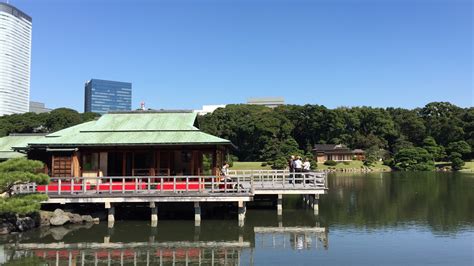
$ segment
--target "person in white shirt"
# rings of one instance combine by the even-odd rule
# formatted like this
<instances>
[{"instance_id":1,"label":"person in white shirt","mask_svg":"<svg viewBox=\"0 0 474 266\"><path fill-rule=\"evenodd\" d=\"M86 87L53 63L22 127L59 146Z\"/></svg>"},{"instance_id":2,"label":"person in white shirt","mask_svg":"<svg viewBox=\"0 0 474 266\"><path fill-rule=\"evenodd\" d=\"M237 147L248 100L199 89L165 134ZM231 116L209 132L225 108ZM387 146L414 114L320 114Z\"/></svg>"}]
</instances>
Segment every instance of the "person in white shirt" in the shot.
<instances>
[{"instance_id":1,"label":"person in white shirt","mask_svg":"<svg viewBox=\"0 0 474 266\"><path fill-rule=\"evenodd\" d=\"M302 168L303 164L301 160L301 158L299 155L295 161L294 159L294 166L295 172L302 172Z\"/></svg>"},{"instance_id":2,"label":"person in white shirt","mask_svg":"<svg viewBox=\"0 0 474 266\"><path fill-rule=\"evenodd\" d=\"M229 164L226 162L225 162L222 167L221 170L221 174L223 177L227 177L229 172Z\"/></svg>"},{"instance_id":3,"label":"person in white shirt","mask_svg":"<svg viewBox=\"0 0 474 266\"><path fill-rule=\"evenodd\" d=\"M306 158L304 163L303 164L303 172L309 172L311 169L311 163L310 163L308 158Z\"/></svg>"},{"instance_id":4,"label":"person in white shirt","mask_svg":"<svg viewBox=\"0 0 474 266\"><path fill-rule=\"evenodd\" d=\"M297 174L302 172L302 168L303 162L302 164L301 157L299 156L297 156L296 160L294 160L293 164L294 168L294 172L296 172L295 176L293 176L297 179L301 178L301 174ZM297 181L293 183L300 183L300 180L294 180Z\"/></svg>"}]
</instances>

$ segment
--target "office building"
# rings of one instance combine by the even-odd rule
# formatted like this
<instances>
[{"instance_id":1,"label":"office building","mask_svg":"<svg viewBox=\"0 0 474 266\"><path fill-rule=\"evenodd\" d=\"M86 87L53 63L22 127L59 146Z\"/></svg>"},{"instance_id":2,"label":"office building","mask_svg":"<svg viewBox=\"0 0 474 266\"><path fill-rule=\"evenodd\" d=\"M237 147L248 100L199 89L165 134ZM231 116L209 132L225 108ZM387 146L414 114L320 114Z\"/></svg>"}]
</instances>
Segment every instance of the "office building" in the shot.
<instances>
[{"instance_id":1,"label":"office building","mask_svg":"<svg viewBox=\"0 0 474 266\"><path fill-rule=\"evenodd\" d=\"M29 112L38 113L36 114L42 113L46 113L51 111L53 109L47 108L46 108L44 103L34 101L30 101L29 108Z\"/></svg>"},{"instance_id":2,"label":"office building","mask_svg":"<svg viewBox=\"0 0 474 266\"><path fill-rule=\"evenodd\" d=\"M92 79L85 83L85 112L93 112L103 114L114 111L131 111L132 83L124 82L112 81L96 79Z\"/></svg>"},{"instance_id":3,"label":"office building","mask_svg":"<svg viewBox=\"0 0 474 266\"><path fill-rule=\"evenodd\" d=\"M195 110L193 111L199 115L203 115L212 113L219 108L225 108L226 106L225 104L221 104L219 105L203 105L201 110Z\"/></svg>"},{"instance_id":4,"label":"office building","mask_svg":"<svg viewBox=\"0 0 474 266\"><path fill-rule=\"evenodd\" d=\"M274 108L285 104L284 99L283 97L264 97L262 98L250 98L247 100L247 104L254 105L262 105L267 107Z\"/></svg>"},{"instance_id":5,"label":"office building","mask_svg":"<svg viewBox=\"0 0 474 266\"><path fill-rule=\"evenodd\" d=\"M18 9L6 3L0 2L0 115L7 115L17 113L29 112L30 76L31 50L32 22L32 18Z\"/></svg>"}]
</instances>

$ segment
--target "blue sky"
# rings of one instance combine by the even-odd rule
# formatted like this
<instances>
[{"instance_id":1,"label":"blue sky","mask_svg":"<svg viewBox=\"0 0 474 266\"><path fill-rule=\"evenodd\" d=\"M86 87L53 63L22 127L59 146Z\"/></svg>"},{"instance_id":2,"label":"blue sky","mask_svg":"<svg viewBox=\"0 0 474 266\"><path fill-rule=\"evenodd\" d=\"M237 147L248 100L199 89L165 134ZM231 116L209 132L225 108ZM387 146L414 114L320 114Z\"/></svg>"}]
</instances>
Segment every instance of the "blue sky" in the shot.
<instances>
[{"instance_id":1,"label":"blue sky","mask_svg":"<svg viewBox=\"0 0 474 266\"><path fill-rule=\"evenodd\" d=\"M449 101L462 107L473 106L473 3L469 0L349 0L295 1L244 0L240 1L220 0L126 1L94 0L43 1L39 0L10 0L11 3L33 17L33 33L31 99L45 102L50 107L69 107L83 112L84 81L93 78L133 82L133 108L145 100L147 107L172 109L177 108L196 109L205 104L241 103L250 97L283 96L289 104L321 104L329 107L366 105L375 106L418 107L432 101Z\"/></svg>"}]
</instances>

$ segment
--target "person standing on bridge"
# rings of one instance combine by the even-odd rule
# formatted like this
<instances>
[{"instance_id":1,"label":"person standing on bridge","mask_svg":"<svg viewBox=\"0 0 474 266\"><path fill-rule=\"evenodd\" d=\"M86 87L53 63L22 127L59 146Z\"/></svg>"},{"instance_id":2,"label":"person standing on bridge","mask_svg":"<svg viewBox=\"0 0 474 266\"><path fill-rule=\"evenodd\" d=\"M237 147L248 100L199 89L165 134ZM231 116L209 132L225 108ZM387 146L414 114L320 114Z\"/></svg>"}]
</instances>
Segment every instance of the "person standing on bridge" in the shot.
<instances>
[{"instance_id":1,"label":"person standing on bridge","mask_svg":"<svg viewBox=\"0 0 474 266\"><path fill-rule=\"evenodd\" d=\"M306 179L307 181L308 174L306 173L310 172L311 168L311 164L308 158L305 158L305 160L303 164L303 171Z\"/></svg>"},{"instance_id":2,"label":"person standing on bridge","mask_svg":"<svg viewBox=\"0 0 474 266\"><path fill-rule=\"evenodd\" d=\"M290 183L294 183L294 164L295 156L293 155L291 155L288 161L288 166L290 175L289 175L291 179L290 178Z\"/></svg>"},{"instance_id":3,"label":"person standing on bridge","mask_svg":"<svg viewBox=\"0 0 474 266\"><path fill-rule=\"evenodd\" d=\"M310 164L309 158L305 158L305 160L303 164L303 172L310 172L311 168L311 162Z\"/></svg>"},{"instance_id":4,"label":"person standing on bridge","mask_svg":"<svg viewBox=\"0 0 474 266\"><path fill-rule=\"evenodd\" d=\"M229 167L230 167L228 163L226 162L225 162L222 167L221 170L221 175L225 178L227 178L229 174Z\"/></svg>"},{"instance_id":5,"label":"person standing on bridge","mask_svg":"<svg viewBox=\"0 0 474 266\"><path fill-rule=\"evenodd\" d=\"M300 156L297 156L296 159L293 164L294 166L294 172L298 173L295 175L297 179L302 178L301 177L301 174L297 174L302 172L302 168L303 164ZM296 180L295 184L296 183L300 183L300 181L298 180Z\"/></svg>"}]
</instances>

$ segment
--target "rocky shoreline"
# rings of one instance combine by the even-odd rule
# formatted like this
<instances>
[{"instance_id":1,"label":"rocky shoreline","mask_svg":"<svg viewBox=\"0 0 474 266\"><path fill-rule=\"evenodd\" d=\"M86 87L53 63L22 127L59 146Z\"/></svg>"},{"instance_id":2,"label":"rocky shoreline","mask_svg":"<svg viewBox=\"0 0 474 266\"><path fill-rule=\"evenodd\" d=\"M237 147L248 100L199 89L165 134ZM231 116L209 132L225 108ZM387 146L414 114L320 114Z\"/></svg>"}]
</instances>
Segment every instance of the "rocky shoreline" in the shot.
<instances>
[{"instance_id":1,"label":"rocky shoreline","mask_svg":"<svg viewBox=\"0 0 474 266\"><path fill-rule=\"evenodd\" d=\"M15 214L5 214L0 216L0 235L4 235L23 232L42 226L61 226L67 224L78 224L99 223L100 219L96 217L95 218L90 215L81 215L76 213L66 212L60 209L56 209L55 211L41 211L28 215L23 216Z\"/></svg>"}]
</instances>

